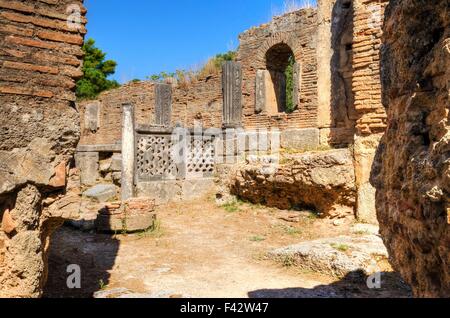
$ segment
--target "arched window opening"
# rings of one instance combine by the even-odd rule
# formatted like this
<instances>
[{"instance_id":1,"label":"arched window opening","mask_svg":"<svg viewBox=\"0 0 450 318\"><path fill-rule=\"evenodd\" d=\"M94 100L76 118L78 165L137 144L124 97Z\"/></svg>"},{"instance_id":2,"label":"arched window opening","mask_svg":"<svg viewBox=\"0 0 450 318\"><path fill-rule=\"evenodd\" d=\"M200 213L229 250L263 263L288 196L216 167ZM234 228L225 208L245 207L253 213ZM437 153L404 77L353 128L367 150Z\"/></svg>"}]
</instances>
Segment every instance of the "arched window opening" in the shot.
<instances>
[{"instance_id":1,"label":"arched window opening","mask_svg":"<svg viewBox=\"0 0 450 318\"><path fill-rule=\"evenodd\" d=\"M274 46L267 51L266 56L266 66L270 76L270 81L266 85L267 94L266 107L269 114L274 115L278 113L290 113L294 111L297 106L297 102L295 100L297 95L296 92L298 89L295 78L298 75L296 71L296 63L293 51L291 49L287 44L282 43Z\"/></svg>"}]
</instances>

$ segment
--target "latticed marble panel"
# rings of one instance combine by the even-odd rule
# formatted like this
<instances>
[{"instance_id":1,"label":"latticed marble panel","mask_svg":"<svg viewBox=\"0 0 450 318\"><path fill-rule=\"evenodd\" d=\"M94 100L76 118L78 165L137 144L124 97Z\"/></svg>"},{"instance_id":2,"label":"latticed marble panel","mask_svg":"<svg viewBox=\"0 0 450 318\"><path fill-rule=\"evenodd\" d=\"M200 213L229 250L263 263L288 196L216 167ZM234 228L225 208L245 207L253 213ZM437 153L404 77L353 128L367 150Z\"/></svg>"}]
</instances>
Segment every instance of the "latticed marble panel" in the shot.
<instances>
[{"instance_id":1,"label":"latticed marble panel","mask_svg":"<svg viewBox=\"0 0 450 318\"><path fill-rule=\"evenodd\" d=\"M178 168L171 156L173 147L174 146L170 135L137 135L136 174L137 181L144 181L167 180L176 179L179 174Z\"/></svg>"},{"instance_id":2,"label":"latticed marble panel","mask_svg":"<svg viewBox=\"0 0 450 318\"><path fill-rule=\"evenodd\" d=\"M186 178L190 179L195 178L201 178L213 176L215 160L215 155L214 138L206 136L196 137L191 137L188 143L188 147L186 165Z\"/></svg>"}]
</instances>

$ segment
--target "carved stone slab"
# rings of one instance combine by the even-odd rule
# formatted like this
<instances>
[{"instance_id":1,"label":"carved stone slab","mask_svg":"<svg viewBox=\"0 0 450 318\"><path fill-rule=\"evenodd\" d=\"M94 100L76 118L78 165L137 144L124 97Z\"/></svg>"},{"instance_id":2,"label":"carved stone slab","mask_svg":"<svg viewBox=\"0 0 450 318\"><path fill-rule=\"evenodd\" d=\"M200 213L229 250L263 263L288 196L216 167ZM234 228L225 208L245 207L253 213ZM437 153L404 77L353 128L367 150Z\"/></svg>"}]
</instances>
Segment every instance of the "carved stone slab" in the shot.
<instances>
[{"instance_id":1,"label":"carved stone slab","mask_svg":"<svg viewBox=\"0 0 450 318\"><path fill-rule=\"evenodd\" d=\"M168 84L157 83L155 86L155 124L159 126L168 127L171 125L172 107L172 85Z\"/></svg>"},{"instance_id":2,"label":"carved stone slab","mask_svg":"<svg viewBox=\"0 0 450 318\"><path fill-rule=\"evenodd\" d=\"M100 103L98 102L94 102L87 105L86 105L84 118L85 120L85 129L91 131L91 132L95 132L99 129L100 115Z\"/></svg>"},{"instance_id":3,"label":"carved stone slab","mask_svg":"<svg viewBox=\"0 0 450 318\"><path fill-rule=\"evenodd\" d=\"M222 71L223 100L223 127L240 127L242 123L242 69L240 63L231 61L228 61L223 64Z\"/></svg>"},{"instance_id":4,"label":"carved stone slab","mask_svg":"<svg viewBox=\"0 0 450 318\"><path fill-rule=\"evenodd\" d=\"M266 70L257 70L256 77L256 97L255 99L256 103L255 107L255 111L257 114L261 113L266 110L266 90L265 79L267 72Z\"/></svg>"}]
</instances>

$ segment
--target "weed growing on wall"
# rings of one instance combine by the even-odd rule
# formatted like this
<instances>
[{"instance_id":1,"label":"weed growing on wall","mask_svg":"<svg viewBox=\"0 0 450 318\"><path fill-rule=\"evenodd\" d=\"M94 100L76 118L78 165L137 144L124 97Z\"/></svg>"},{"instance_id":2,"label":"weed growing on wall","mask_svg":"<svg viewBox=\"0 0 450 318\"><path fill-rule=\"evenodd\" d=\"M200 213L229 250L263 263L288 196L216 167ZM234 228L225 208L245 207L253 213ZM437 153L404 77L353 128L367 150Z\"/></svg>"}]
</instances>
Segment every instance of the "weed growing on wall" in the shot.
<instances>
[{"instance_id":1,"label":"weed growing on wall","mask_svg":"<svg viewBox=\"0 0 450 318\"><path fill-rule=\"evenodd\" d=\"M294 72L295 58L292 56L290 56L288 66L287 66L285 71L286 83L286 111L287 113L291 113L296 110L295 109L294 96Z\"/></svg>"}]
</instances>

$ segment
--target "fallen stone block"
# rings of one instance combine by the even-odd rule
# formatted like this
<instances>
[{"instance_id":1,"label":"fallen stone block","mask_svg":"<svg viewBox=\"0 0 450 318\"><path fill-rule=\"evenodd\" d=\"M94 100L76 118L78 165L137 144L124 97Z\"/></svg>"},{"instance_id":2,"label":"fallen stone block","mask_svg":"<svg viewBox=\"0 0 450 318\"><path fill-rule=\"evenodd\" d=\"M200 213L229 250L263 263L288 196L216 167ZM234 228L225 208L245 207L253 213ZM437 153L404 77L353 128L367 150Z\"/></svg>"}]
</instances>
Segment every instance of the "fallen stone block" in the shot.
<instances>
[{"instance_id":1,"label":"fallen stone block","mask_svg":"<svg viewBox=\"0 0 450 318\"><path fill-rule=\"evenodd\" d=\"M335 276L341 278L351 274L355 274L359 273L364 274L370 273L369 268L376 264L377 258L388 259L387 251L380 236L368 235L356 238L347 236L343 236L332 238L328 238L305 242L298 244L278 249L269 253L270 256L283 263L320 273Z\"/></svg>"},{"instance_id":2,"label":"fallen stone block","mask_svg":"<svg viewBox=\"0 0 450 318\"><path fill-rule=\"evenodd\" d=\"M240 166L231 174L230 183L230 193L253 203L286 210L296 207L300 207L314 210L323 217L336 218L354 217L354 212L356 201L356 194L355 175L352 154L348 149L336 149L338 150L310 152L283 156L278 164L269 164L263 163L271 157L263 156L260 161L255 157L249 157L248 164Z\"/></svg>"},{"instance_id":3,"label":"fallen stone block","mask_svg":"<svg viewBox=\"0 0 450 318\"><path fill-rule=\"evenodd\" d=\"M320 143L320 133L318 128L307 128L303 129L290 129L284 130L281 134L281 148L298 149L313 149L318 147Z\"/></svg>"},{"instance_id":4,"label":"fallen stone block","mask_svg":"<svg viewBox=\"0 0 450 318\"><path fill-rule=\"evenodd\" d=\"M100 202L105 202L116 197L117 193L116 187L115 185L107 184L100 184L102 185L97 185L84 192L83 195L84 196L97 201Z\"/></svg>"},{"instance_id":5,"label":"fallen stone block","mask_svg":"<svg viewBox=\"0 0 450 318\"><path fill-rule=\"evenodd\" d=\"M120 172L122 169L122 155L117 153L116 153L114 154L113 154L111 163L110 170L114 172Z\"/></svg>"},{"instance_id":6,"label":"fallen stone block","mask_svg":"<svg viewBox=\"0 0 450 318\"><path fill-rule=\"evenodd\" d=\"M80 180L82 185L94 185L99 177L99 152L80 152L75 155L76 166L80 171Z\"/></svg>"}]
</instances>

